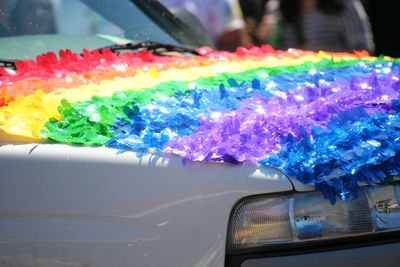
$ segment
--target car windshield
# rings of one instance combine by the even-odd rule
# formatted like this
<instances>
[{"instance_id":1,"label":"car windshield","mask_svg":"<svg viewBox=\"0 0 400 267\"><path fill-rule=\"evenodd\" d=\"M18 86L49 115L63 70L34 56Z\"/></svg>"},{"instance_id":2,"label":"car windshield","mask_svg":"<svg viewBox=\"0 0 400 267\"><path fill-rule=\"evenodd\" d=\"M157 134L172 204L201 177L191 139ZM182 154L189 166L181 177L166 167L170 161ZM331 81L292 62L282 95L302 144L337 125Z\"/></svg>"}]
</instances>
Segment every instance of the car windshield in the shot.
<instances>
[{"instance_id":1,"label":"car windshield","mask_svg":"<svg viewBox=\"0 0 400 267\"><path fill-rule=\"evenodd\" d=\"M155 1L104 0L0 0L0 59L11 59L16 60L33 58L38 54L67 48L79 53L83 48L92 49L115 44L145 40L151 40L164 43L177 44L192 47L202 45L201 40L194 42L188 27L174 17ZM151 16L152 10L157 12L158 17Z\"/></svg>"}]
</instances>

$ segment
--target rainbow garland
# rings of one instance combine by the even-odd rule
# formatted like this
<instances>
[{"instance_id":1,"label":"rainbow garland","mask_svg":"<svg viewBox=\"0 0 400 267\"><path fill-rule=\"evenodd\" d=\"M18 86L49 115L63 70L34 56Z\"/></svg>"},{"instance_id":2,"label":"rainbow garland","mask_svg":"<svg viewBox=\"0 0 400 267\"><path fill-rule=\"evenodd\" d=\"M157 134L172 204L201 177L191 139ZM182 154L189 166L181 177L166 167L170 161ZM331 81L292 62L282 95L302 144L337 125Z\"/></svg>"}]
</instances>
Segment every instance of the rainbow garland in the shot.
<instances>
[{"instance_id":1,"label":"rainbow garland","mask_svg":"<svg viewBox=\"0 0 400 267\"><path fill-rule=\"evenodd\" d=\"M68 144L102 145L115 148L142 151L156 150L177 155L195 161L229 162L237 164L252 163L279 168L304 183L313 185L334 203L337 196L344 200L356 198L359 182L375 185L379 182L386 182L400 173L400 102L399 98L400 84L399 60L383 57L370 57L366 52L344 53L311 52L298 50L276 51L269 46L237 48L235 53L212 50L206 47L198 49L199 56L187 57L157 56L149 52L116 54L108 50L85 52L81 55L62 50L58 58L53 52L40 56L35 60L17 62L17 71L0 69L0 138L7 140L51 140Z\"/></svg>"}]
</instances>

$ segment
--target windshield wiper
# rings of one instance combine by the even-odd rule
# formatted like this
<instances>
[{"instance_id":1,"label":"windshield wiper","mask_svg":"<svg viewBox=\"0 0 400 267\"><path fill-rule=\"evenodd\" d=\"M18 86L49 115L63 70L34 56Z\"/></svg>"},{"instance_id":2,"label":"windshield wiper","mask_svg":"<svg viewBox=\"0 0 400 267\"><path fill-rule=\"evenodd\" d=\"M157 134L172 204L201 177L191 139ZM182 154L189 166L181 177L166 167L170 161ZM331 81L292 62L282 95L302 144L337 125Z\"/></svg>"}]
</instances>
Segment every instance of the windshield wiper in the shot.
<instances>
[{"instance_id":1,"label":"windshield wiper","mask_svg":"<svg viewBox=\"0 0 400 267\"><path fill-rule=\"evenodd\" d=\"M17 69L16 68L16 64L14 64L18 61L16 60L10 60L0 59L0 67L7 68Z\"/></svg>"},{"instance_id":2,"label":"windshield wiper","mask_svg":"<svg viewBox=\"0 0 400 267\"><path fill-rule=\"evenodd\" d=\"M148 51L155 53L153 54L161 55L166 52L190 53L194 55L200 55L196 50L188 48L167 44L150 41L141 41L136 43L130 43L119 45L115 45L107 46L95 49L100 51L105 48L109 49L116 53L120 51L127 50L131 50L135 52ZM16 64L17 60L0 59L0 67L16 69Z\"/></svg>"},{"instance_id":3,"label":"windshield wiper","mask_svg":"<svg viewBox=\"0 0 400 267\"><path fill-rule=\"evenodd\" d=\"M154 54L161 55L165 52L173 52L186 53L190 53L194 55L199 55L199 54L196 50L188 48L173 45L169 44L160 43L152 41L139 41L141 42L123 44L121 45L113 45L99 48L96 50L100 50L104 48L108 48L114 52L116 52L124 50L132 50L136 52L147 51L153 52Z\"/></svg>"}]
</instances>

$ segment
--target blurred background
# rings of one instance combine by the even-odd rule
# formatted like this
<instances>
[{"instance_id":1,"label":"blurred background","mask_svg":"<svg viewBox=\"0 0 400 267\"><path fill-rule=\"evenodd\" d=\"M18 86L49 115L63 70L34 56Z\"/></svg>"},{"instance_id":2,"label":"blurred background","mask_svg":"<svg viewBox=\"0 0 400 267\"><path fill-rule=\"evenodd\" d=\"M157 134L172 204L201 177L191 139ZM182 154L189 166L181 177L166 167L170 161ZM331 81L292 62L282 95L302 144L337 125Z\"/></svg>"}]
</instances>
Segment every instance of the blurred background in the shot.
<instances>
[{"instance_id":1,"label":"blurred background","mask_svg":"<svg viewBox=\"0 0 400 267\"><path fill-rule=\"evenodd\" d=\"M365 50L374 55L386 55L394 57L400 57L400 37L397 29L400 24L397 19L397 1L359 0L158 0L177 17L195 30L201 36L212 42L217 49L233 51L239 46L270 44L276 49L297 48L307 50L321 50L337 52L344 51ZM64 34L104 33L121 38L127 37L126 30L111 23L96 13L86 7L80 1L42 0L0 0L0 36L59 33ZM79 28L72 24L59 22L72 21L79 23ZM145 38L155 40L159 34L157 33ZM147 0L148 2L157 3L157 0ZM63 14L69 14L67 18L63 19ZM136 40L145 37L137 36ZM133 27L137 23L129 23ZM72 19L70 14L75 15Z\"/></svg>"},{"instance_id":2,"label":"blurred background","mask_svg":"<svg viewBox=\"0 0 400 267\"><path fill-rule=\"evenodd\" d=\"M182 8L192 13L203 25L217 48L232 51L238 46L270 44L277 49L299 48L309 50L345 51L350 52L354 50L366 50L374 55L386 55L394 57L400 57L400 38L397 32L397 28L400 24L396 18L397 14L397 1L357 0L158 0L164 5L171 10Z\"/></svg>"}]
</instances>

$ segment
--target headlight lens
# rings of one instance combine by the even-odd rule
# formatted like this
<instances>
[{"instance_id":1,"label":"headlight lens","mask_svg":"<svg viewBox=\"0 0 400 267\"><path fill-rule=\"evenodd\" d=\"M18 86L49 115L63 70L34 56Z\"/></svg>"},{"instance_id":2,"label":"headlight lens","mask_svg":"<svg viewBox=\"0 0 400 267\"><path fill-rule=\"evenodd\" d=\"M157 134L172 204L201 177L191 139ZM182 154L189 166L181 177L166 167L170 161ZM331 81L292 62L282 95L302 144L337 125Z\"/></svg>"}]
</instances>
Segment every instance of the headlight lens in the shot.
<instances>
[{"instance_id":1,"label":"headlight lens","mask_svg":"<svg viewBox=\"0 0 400 267\"><path fill-rule=\"evenodd\" d=\"M269 196L257 196L244 199L234 208L231 219L228 236L228 250L234 250L252 248L274 244L289 243L340 238L358 235L364 235L400 229L400 209L399 205L400 193L400 185L390 185L377 188L365 188L361 190L359 197L355 200L345 202L341 201L332 206L319 192L301 193L273 197Z\"/></svg>"}]
</instances>

